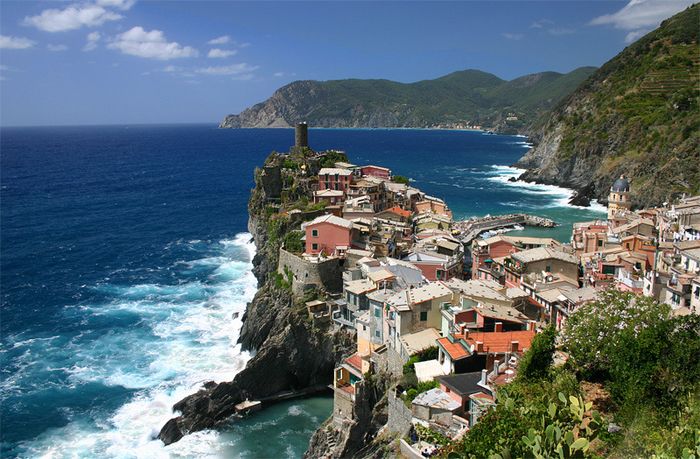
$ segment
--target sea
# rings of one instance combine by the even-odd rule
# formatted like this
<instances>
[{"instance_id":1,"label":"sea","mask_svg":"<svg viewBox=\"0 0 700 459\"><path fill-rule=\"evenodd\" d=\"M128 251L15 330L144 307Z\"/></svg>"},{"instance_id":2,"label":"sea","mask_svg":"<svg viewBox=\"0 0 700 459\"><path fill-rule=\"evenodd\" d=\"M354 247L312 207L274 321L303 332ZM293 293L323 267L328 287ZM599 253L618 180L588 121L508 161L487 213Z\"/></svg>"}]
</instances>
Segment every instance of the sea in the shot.
<instances>
[{"instance_id":1,"label":"sea","mask_svg":"<svg viewBox=\"0 0 700 459\"><path fill-rule=\"evenodd\" d=\"M222 130L213 125L115 126L6 128L0 129L0 457L32 458L301 457L313 432L332 412L331 397L315 397L285 402L219 430L197 432L166 448L155 438L161 426L172 416L172 405L207 382L231 380L251 356L237 344L244 310L257 288L250 264L256 249L247 230L247 200L253 184L253 171L271 151L288 151L294 137L291 129ZM567 242L572 222L603 217L604 207L579 208L567 205L571 192L563 188L508 181L522 171L511 166L531 147L526 138L465 131L392 129L310 129L311 148L344 150L352 163L386 165L429 194L445 199L457 218L526 211L554 219L561 225L552 230L528 228L519 233L550 236Z\"/></svg>"}]
</instances>

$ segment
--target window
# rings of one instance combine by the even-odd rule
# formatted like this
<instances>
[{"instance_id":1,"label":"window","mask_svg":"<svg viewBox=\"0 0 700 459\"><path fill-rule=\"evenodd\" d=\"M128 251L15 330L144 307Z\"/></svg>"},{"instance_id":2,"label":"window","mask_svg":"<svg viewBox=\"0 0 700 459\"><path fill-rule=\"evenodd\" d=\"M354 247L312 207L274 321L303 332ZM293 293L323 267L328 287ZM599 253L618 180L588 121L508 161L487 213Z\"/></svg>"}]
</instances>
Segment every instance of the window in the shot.
<instances>
[{"instance_id":1,"label":"window","mask_svg":"<svg viewBox=\"0 0 700 459\"><path fill-rule=\"evenodd\" d=\"M443 276L443 271L441 270L437 270L436 272L436 276L437 280L441 280Z\"/></svg>"},{"instance_id":2,"label":"window","mask_svg":"<svg viewBox=\"0 0 700 459\"><path fill-rule=\"evenodd\" d=\"M318 249L318 245L317 243L313 243L312 245L312 249L313 251L317 251Z\"/></svg>"},{"instance_id":3,"label":"window","mask_svg":"<svg viewBox=\"0 0 700 459\"><path fill-rule=\"evenodd\" d=\"M545 270L547 272L551 272L551 265L546 265Z\"/></svg>"},{"instance_id":4,"label":"window","mask_svg":"<svg viewBox=\"0 0 700 459\"><path fill-rule=\"evenodd\" d=\"M424 311L420 312L420 321L427 321L428 312L427 311Z\"/></svg>"},{"instance_id":5,"label":"window","mask_svg":"<svg viewBox=\"0 0 700 459\"><path fill-rule=\"evenodd\" d=\"M376 338L380 338L380 332L379 330L375 330L375 336Z\"/></svg>"},{"instance_id":6,"label":"window","mask_svg":"<svg viewBox=\"0 0 700 459\"><path fill-rule=\"evenodd\" d=\"M337 369L336 372L336 380L341 380L343 376L343 374L342 369Z\"/></svg>"},{"instance_id":7,"label":"window","mask_svg":"<svg viewBox=\"0 0 700 459\"><path fill-rule=\"evenodd\" d=\"M312 229L312 236L314 237L318 237L318 230L316 229Z\"/></svg>"},{"instance_id":8,"label":"window","mask_svg":"<svg viewBox=\"0 0 700 459\"><path fill-rule=\"evenodd\" d=\"M378 318L382 317L381 316L381 309L377 307L375 307L374 310L374 316Z\"/></svg>"},{"instance_id":9,"label":"window","mask_svg":"<svg viewBox=\"0 0 700 459\"><path fill-rule=\"evenodd\" d=\"M598 240L597 242L597 246L600 247L604 246L603 245L603 240Z\"/></svg>"},{"instance_id":10,"label":"window","mask_svg":"<svg viewBox=\"0 0 700 459\"><path fill-rule=\"evenodd\" d=\"M337 182L334 184L334 189L337 191L339 188L339 186Z\"/></svg>"}]
</instances>

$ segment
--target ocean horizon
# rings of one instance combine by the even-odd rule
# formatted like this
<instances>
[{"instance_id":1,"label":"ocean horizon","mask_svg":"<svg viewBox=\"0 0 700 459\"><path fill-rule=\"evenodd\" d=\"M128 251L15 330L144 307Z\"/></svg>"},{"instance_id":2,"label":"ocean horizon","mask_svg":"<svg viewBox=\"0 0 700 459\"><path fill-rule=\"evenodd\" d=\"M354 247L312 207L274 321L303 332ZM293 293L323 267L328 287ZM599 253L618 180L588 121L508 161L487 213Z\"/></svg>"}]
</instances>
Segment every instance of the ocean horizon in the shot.
<instances>
[{"instance_id":1,"label":"ocean horizon","mask_svg":"<svg viewBox=\"0 0 700 459\"><path fill-rule=\"evenodd\" d=\"M0 446L3 457L300 457L311 435L331 412L332 400L325 396L290 401L217 431L197 432L166 448L155 436L172 414L172 404L200 387L205 382L231 380L251 356L238 345L242 316L257 287L251 264L255 249L247 232L247 200L253 184L253 171L271 151L286 151L294 142L291 128L229 130L202 123L190 124L35 127L9 127L0 129L0 169L2 318L0 332ZM522 171L512 166L530 146L522 136L485 135L477 131L430 129L310 129L311 148L344 150L354 164L372 163L392 168L394 173L410 177L415 186L448 202L456 219L522 211L554 219L561 225L553 229L527 228L518 234L546 235L568 242L572 222L603 217L603 207L581 208L568 205L571 190L552 186L508 181Z\"/></svg>"}]
</instances>

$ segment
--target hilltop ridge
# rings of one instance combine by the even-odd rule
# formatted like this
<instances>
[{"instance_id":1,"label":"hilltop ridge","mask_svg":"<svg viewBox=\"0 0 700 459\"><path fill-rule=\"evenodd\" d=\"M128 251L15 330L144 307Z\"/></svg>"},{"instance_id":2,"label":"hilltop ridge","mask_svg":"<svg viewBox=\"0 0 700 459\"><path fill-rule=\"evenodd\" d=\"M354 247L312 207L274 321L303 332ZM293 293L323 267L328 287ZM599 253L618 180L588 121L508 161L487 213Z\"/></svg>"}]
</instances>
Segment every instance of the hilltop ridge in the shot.
<instances>
[{"instance_id":1,"label":"hilltop ridge","mask_svg":"<svg viewBox=\"0 0 700 459\"><path fill-rule=\"evenodd\" d=\"M594 67L582 67L568 73L544 72L527 75L508 81L486 72L471 69L454 72L436 79L407 83L378 79L351 79L324 81L303 80L293 82L280 88L268 99L251 107L236 115L229 115L220 123L220 128L236 128L289 127L299 121L306 121L317 127L430 127L476 125L505 132L519 132L572 91L594 71Z\"/></svg>"}]
</instances>

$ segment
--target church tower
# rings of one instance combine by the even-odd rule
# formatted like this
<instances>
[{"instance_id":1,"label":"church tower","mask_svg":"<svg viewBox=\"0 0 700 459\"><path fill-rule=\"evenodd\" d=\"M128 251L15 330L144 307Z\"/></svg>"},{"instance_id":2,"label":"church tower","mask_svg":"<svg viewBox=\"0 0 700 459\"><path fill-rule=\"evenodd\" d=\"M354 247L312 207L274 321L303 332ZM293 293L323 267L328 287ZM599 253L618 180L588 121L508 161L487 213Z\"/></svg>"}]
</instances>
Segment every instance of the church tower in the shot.
<instances>
[{"instance_id":1,"label":"church tower","mask_svg":"<svg viewBox=\"0 0 700 459\"><path fill-rule=\"evenodd\" d=\"M623 174L615 181L611 187L608 199L608 220L613 221L614 220L631 209L631 203L629 198L630 186L629 182Z\"/></svg>"}]
</instances>

